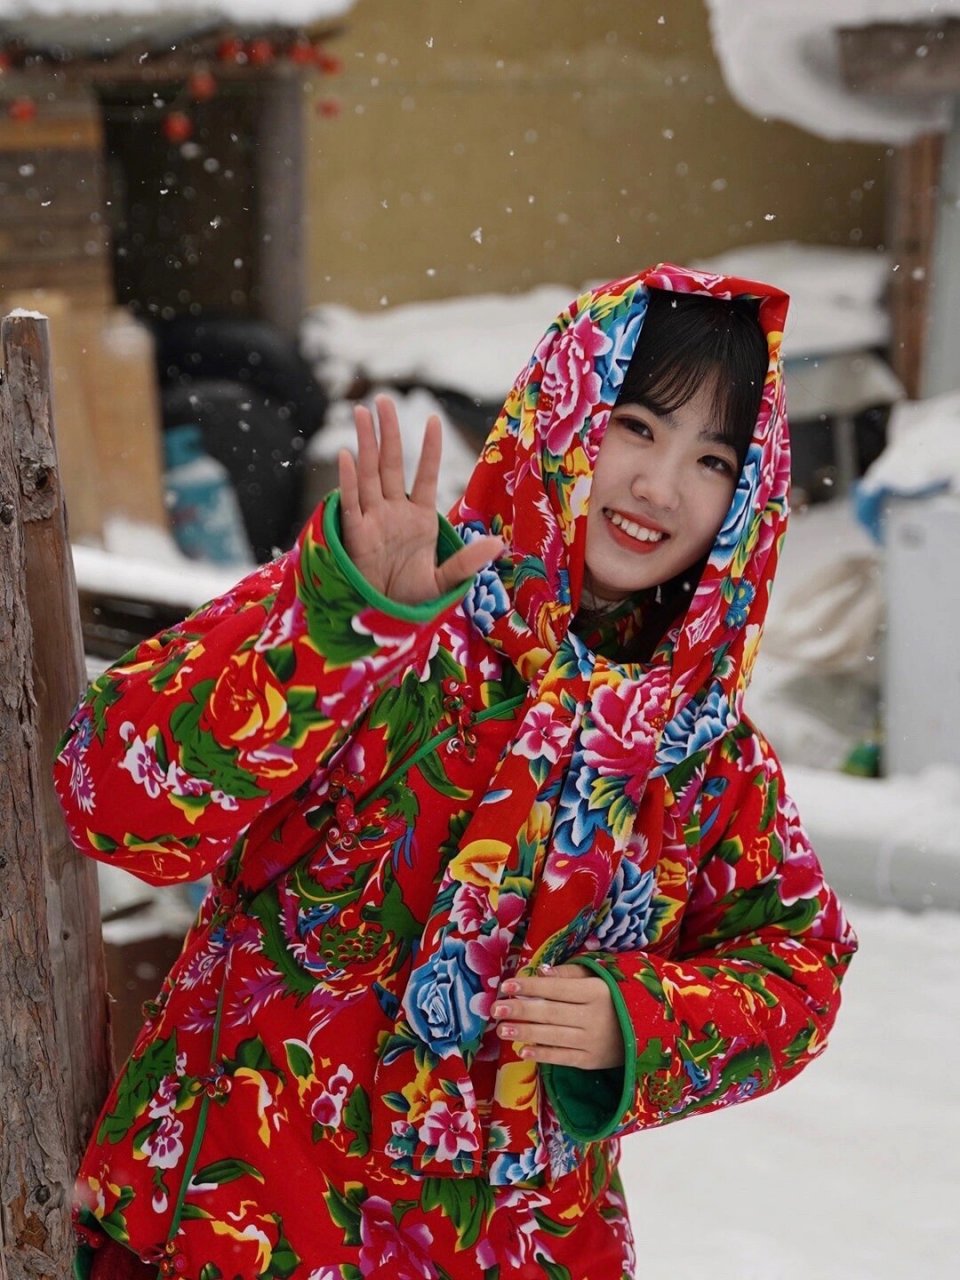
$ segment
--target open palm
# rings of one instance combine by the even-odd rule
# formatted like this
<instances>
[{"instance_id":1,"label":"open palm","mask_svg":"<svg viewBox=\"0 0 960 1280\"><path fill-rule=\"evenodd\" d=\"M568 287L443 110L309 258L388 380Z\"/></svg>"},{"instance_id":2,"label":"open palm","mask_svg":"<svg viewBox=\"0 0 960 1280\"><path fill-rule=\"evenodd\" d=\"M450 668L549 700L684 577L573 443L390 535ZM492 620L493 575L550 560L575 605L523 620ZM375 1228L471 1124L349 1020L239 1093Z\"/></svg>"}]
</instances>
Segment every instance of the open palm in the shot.
<instances>
[{"instance_id":1,"label":"open palm","mask_svg":"<svg viewBox=\"0 0 960 1280\"><path fill-rule=\"evenodd\" d=\"M360 572L382 594L397 603L417 604L432 600L473 576L481 566L497 556L504 547L500 538L488 535L476 539L441 563L437 562L438 517L435 505L442 444L440 419L433 415L427 420L414 482L409 497L405 489L402 442L395 404L387 395L375 397L379 431L379 442L372 413L363 405L356 408L357 459L346 449L340 451L338 461L343 540L346 551Z\"/></svg>"}]
</instances>

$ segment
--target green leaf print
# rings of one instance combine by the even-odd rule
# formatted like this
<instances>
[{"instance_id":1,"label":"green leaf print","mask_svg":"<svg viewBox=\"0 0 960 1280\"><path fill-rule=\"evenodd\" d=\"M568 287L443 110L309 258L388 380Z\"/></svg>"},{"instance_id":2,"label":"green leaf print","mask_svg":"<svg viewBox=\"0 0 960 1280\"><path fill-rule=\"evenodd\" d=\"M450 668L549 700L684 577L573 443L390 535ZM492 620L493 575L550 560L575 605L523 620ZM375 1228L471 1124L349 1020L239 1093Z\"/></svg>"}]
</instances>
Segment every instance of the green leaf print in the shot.
<instances>
[{"instance_id":1,"label":"green leaf print","mask_svg":"<svg viewBox=\"0 0 960 1280\"><path fill-rule=\"evenodd\" d=\"M288 684L292 680L296 667L296 658L293 644L286 644L264 652L263 656L266 663L281 683Z\"/></svg>"},{"instance_id":2,"label":"green leaf print","mask_svg":"<svg viewBox=\"0 0 960 1280\"><path fill-rule=\"evenodd\" d=\"M271 1253L270 1265L261 1274L261 1280L286 1280L296 1269L302 1260L296 1253L283 1233L281 1218L275 1218L280 1231L279 1238Z\"/></svg>"},{"instance_id":3,"label":"green leaf print","mask_svg":"<svg viewBox=\"0 0 960 1280\"><path fill-rule=\"evenodd\" d=\"M539 1253L535 1255L535 1261L541 1265L544 1275L550 1280L571 1280L571 1274L568 1268L560 1264L551 1261L543 1255Z\"/></svg>"},{"instance_id":4,"label":"green leaf print","mask_svg":"<svg viewBox=\"0 0 960 1280\"><path fill-rule=\"evenodd\" d=\"M669 1065L670 1056L664 1049L661 1038L654 1038L649 1041L642 1051L638 1052L636 1060L636 1071L638 1076L653 1074L663 1070Z\"/></svg>"},{"instance_id":5,"label":"green leaf print","mask_svg":"<svg viewBox=\"0 0 960 1280\"><path fill-rule=\"evenodd\" d=\"M175 652L161 668L149 677L148 683L150 688L157 693L162 692L174 679L179 671L191 654L192 645L184 645L180 650Z\"/></svg>"},{"instance_id":6,"label":"green leaf print","mask_svg":"<svg viewBox=\"0 0 960 1280\"><path fill-rule=\"evenodd\" d=\"M200 728L199 722L216 681L209 680L201 682L192 688L192 701L181 705L173 712L170 722L171 732L175 742L180 746L180 764L191 775L208 781L216 788L239 799L263 797L269 793L257 785L254 774L237 766L237 749L222 747L210 732Z\"/></svg>"},{"instance_id":7,"label":"green leaf print","mask_svg":"<svg viewBox=\"0 0 960 1280\"><path fill-rule=\"evenodd\" d=\"M323 636L323 656L331 666L346 666L377 651L377 642L372 636L360 634L353 629L354 617L368 606L344 577L330 549L307 538L304 543L301 558L302 577L297 586L298 595L304 606L310 636Z\"/></svg>"},{"instance_id":8,"label":"green leaf print","mask_svg":"<svg viewBox=\"0 0 960 1280\"><path fill-rule=\"evenodd\" d=\"M568 1236L574 1228L574 1224L564 1224L552 1219L540 1210L534 1210L534 1216L540 1228L549 1235L562 1238Z\"/></svg>"},{"instance_id":9,"label":"green leaf print","mask_svg":"<svg viewBox=\"0 0 960 1280\"><path fill-rule=\"evenodd\" d=\"M292 1073L296 1078L305 1080L310 1078L314 1073L315 1066L313 1057L309 1047L302 1042L294 1040L286 1040L284 1044L288 1063Z\"/></svg>"},{"instance_id":10,"label":"green leaf print","mask_svg":"<svg viewBox=\"0 0 960 1280\"><path fill-rule=\"evenodd\" d=\"M234 1065L251 1069L259 1072L270 1071L282 1076L282 1073L277 1071L262 1040L258 1035L241 1042L238 1046Z\"/></svg>"},{"instance_id":11,"label":"green leaf print","mask_svg":"<svg viewBox=\"0 0 960 1280\"><path fill-rule=\"evenodd\" d=\"M95 732L99 741L103 741L106 730L106 721L109 710L122 696L121 686L122 682L122 677L109 678L106 674L101 681L97 682L92 686L89 700L93 715Z\"/></svg>"},{"instance_id":12,"label":"green leaf print","mask_svg":"<svg viewBox=\"0 0 960 1280\"><path fill-rule=\"evenodd\" d=\"M263 1174L253 1166L242 1160L234 1158L227 1158L212 1163L195 1172L190 1182L190 1189L194 1190L211 1185L223 1185L245 1176L250 1176L262 1184L265 1180Z\"/></svg>"},{"instance_id":13,"label":"green leaf print","mask_svg":"<svg viewBox=\"0 0 960 1280\"><path fill-rule=\"evenodd\" d=\"M424 1212L430 1212L439 1207L455 1228L458 1236L457 1249L465 1249L474 1245L480 1237L480 1233L494 1208L494 1194L490 1185L476 1178L461 1180L446 1178L424 1178L420 1201Z\"/></svg>"},{"instance_id":14,"label":"green leaf print","mask_svg":"<svg viewBox=\"0 0 960 1280\"><path fill-rule=\"evenodd\" d=\"M329 1215L334 1224L341 1228L344 1234L344 1243L348 1245L361 1245L360 1227L361 1217L360 1206L367 1197L367 1190L358 1184L350 1184L345 1194L341 1192L326 1178L328 1189L324 1196Z\"/></svg>"},{"instance_id":15,"label":"green leaf print","mask_svg":"<svg viewBox=\"0 0 960 1280\"><path fill-rule=\"evenodd\" d=\"M200 1270L198 1280L222 1280L223 1274L217 1266L211 1262L207 1262Z\"/></svg>"},{"instance_id":16,"label":"green leaf print","mask_svg":"<svg viewBox=\"0 0 960 1280\"><path fill-rule=\"evenodd\" d=\"M811 1021L802 1029L784 1050L785 1057L789 1063L793 1064L808 1052L810 1043L816 1032L816 1025Z\"/></svg>"},{"instance_id":17,"label":"green leaf print","mask_svg":"<svg viewBox=\"0 0 960 1280\"><path fill-rule=\"evenodd\" d=\"M116 851L120 846L116 841L104 834L87 831L88 837L93 847L100 852L111 853Z\"/></svg>"},{"instance_id":18,"label":"green leaf print","mask_svg":"<svg viewBox=\"0 0 960 1280\"><path fill-rule=\"evenodd\" d=\"M289 687L286 692L290 728L281 741L297 746L301 745L311 730L331 724L330 718L321 711L317 704L317 690L309 687Z\"/></svg>"},{"instance_id":19,"label":"green leaf print","mask_svg":"<svg viewBox=\"0 0 960 1280\"><path fill-rule=\"evenodd\" d=\"M347 1151L349 1156L364 1156L369 1152L372 1124L369 1098L363 1086L358 1086L351 1095L344 1112L345 1124L357 1135Z\"/></svg>"},{"instance_id":20,"label":"green leaf print","mask_svg":"<svg viewBox=\"0 0 960 1280\"><path fill-rule=\"evenodd\" d=\"M98 1130L96 1142L118 1143L128 1134L143 1113L158 1087L163 1077L172 1074L175 1068L175 1045L173 1036L153 1042L139 1058L132 1058L119 1082L113 1108L104 1117Z\"/></svg>"},{"instance_id":21,"label":"green leaf print","mask_svg":"<svg viewBox=\"0 0 960 1280\"><path fill-rule=\"evenodd\" d=\"M707 936L702 940L705 945L717 940L755 933L762 928L780 928L792 934L802 933L817 915L819 905L816 899L802 899L790 905L783 904L776 881L769 881L735 893L723 917L723 929Z\"/></svg>"}]
</instances>

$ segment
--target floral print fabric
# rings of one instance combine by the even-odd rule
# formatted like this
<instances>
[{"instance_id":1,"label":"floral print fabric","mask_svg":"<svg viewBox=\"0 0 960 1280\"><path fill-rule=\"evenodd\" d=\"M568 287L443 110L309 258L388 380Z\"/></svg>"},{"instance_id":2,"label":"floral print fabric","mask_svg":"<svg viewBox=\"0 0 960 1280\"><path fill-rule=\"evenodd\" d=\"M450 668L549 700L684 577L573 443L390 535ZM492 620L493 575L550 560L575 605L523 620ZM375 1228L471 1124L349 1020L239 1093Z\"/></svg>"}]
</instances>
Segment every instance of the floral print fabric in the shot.
<instances>
[{"instance_id":1,"label":"floral print fabric","mask_svg":"<svg viewBox=\"0 0 960 1280\"><path fill-rule=\"evenodd\" d=\"M57 784L78 847L161 884L214 872L214 887L105 1107L79 1176L79 1227L92 1247L105 1231L171 1275L348 1280L363 1276L495 1277L509 1272L574 1280L589 1257L594 1274L632 1277L632 1245L616 1170L618 1138L634 1130L740 1101L783 1084L823 1047L854 940L803 834L771 749L740 713L785 523L789 469L779 352L786 299L765 286L662 267L585 294L552 324L509 396L461 502L441 530L440 555L481 532L501 533L509 550L462 591L422 608L392 606L360 578L339 543L336 494L318 509L293 551L173 629L147 642L97 681L75 716L58 757ZM686 617L645 665L617 664L569 629L580 596L590 471L644 318L649 288L757 297L771 357L761 412L736 493ZM490 1011L503 976L574 958L607 979L624 1031L628 1059L619 1073L537 1068L497 1038Z\"/></svg>"}]
</instances>

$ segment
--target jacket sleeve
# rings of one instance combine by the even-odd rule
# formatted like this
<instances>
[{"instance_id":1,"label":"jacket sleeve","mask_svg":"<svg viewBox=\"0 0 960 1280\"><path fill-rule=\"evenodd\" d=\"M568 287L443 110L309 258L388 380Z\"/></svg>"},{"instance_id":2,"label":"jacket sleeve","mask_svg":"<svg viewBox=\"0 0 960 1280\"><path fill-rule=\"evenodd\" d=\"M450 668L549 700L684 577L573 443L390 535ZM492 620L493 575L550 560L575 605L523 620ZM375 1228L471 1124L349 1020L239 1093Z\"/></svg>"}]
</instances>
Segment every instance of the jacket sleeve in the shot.
<instances>
[{"instance_id":1,"label":"jacket sleeve","mask_svg":"<svg viewBox=\"0 0 960 1280\"><path fill-rule=\"evenodd\" d=\"M586 953L575 958L608 981L627 1049L624 1068L597 1073L558 1067L545 1068L547 1094L564 1128L576 1142L594 1141L710 1111L768 1093L789 1081L823 1050L839 1006L839 984L857 945L855 938L809 844L794 805L785 792L782 771L769 745L752 729L721 744L719 765L702 792L700 859L675 954L668 958L644 951Z\"/></svg>"},{"instance_id":2,"label":"jacket sleeve","mask_svg":"<svg viewBox=\"0 0 960 1280\"><path fill-rule=\"evenodd\" d=\"M339 495L335 492L319 506L292 551L249 575L230 592L199 609L179 625L139 645L93 683L77 709L58 748L53 777L74 843L85 853L125 869L154 885L194 879L217 868L259 814L311 778L342 742L346 732L390 681L424 660L441 618L460 601L468 583L425 605L403 606L381 596L362 576L347 556L339 538ZM442 561L463 544L451 526L441 520L438 553Z\"/></svg>"}]
</instances>

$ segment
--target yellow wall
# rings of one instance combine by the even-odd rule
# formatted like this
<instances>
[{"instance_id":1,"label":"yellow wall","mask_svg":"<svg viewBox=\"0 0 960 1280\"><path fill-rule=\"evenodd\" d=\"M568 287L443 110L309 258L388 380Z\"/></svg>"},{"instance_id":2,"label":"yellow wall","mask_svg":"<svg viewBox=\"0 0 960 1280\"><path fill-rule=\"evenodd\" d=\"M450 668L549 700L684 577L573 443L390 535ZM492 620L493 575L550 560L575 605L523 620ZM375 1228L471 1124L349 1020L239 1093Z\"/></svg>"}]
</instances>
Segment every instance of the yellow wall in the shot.
<instances>
[{"instance_id":1,"label":"yellow wall","mask_svg":"<svg viewBox=\"0 0 960 1280\"><path fill-rule=\"evenodd\" d=\"M312 110L308 181L310 302L337 301L365 308L426 298L613 277L660 259L683 261L751 242L777 240L874 245L883 239L884 149L876 146L826 143L789 126L763 122L740 109L727 94L709 40L706 11L701 3L666 4L665 0L477 0L358 0L344 35L331 46L344 58L344 74L315 84L313 103L335 94L343 112L331 120Z\"/></svg>"}]
</instances>

